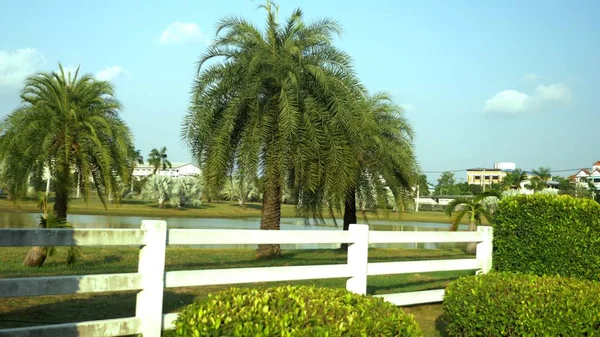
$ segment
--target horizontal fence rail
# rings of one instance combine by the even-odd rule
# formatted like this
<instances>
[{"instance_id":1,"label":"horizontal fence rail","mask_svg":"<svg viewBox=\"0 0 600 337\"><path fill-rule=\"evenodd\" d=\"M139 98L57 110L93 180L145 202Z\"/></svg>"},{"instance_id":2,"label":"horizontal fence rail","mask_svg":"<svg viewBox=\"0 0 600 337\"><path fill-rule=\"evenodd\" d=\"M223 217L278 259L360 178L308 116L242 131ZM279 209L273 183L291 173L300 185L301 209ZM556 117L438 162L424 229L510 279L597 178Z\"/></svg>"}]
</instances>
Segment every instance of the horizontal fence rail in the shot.
<instances>
[{"instance_id":1,"label":"horizontal fence rail","mask_svg":"<svg viewBox=\"0 0 600 337\"><path fill-rule=\"evenodd\" d=\"M131 246L129 245L137 246L145 244L144 239L144 232L137 229L2 229L0 237L0 247L21 246L72 246L76 245L83 246Z\"/></svg>"},{"instance_id":2,"label":"horizontal fence rail","mask_svg":"<svg viewBox=\"0 0 600 337\"><path fill-rule=\"evenodd\" d=\"M267 231L261 230L183 229L168 229L165 221L144 220L140 229L0 229L0 246L140 246L138 273L0 279L0 298L14 297L125 291L138 291L135 317L128 318L0 330L0 336L110 336L134 334L142 334L146 337L159 337L163 330L174 329L177 313L162 314L162 302L165 288L321 279L346 278L346 289L357 294L366 294L367 276L433 272L440 271L473 270L484 273L491 269L492 255L492 227L479 227L477 232L450 232L430 231L424 232L370 231L368 225L351 225L349 231L295 230ZM225 245L248 244L337 244L348 243L347 263L343 264L174 271L165 272L165 253L168 245ZM476 258L368 263L369 244L394 243L443 243L448 242L478 242ZM445 289L435 289L405 293L374 295L399 306L425 303L442 302Z\"/></svg>"},{"instance_id":3,"label":"horizontal fence rail","mask_svg":"<svg viewBox=\"0 0 600 337\"><path fill-rule=\"evenodd\" d=\"M353 239L348 231L318 231L318 236L313 230L251 230L219 229L170 229L168 232L168 245L209 245L232 244L322 244L353 243Z\"/></svg>"}]
</instances>

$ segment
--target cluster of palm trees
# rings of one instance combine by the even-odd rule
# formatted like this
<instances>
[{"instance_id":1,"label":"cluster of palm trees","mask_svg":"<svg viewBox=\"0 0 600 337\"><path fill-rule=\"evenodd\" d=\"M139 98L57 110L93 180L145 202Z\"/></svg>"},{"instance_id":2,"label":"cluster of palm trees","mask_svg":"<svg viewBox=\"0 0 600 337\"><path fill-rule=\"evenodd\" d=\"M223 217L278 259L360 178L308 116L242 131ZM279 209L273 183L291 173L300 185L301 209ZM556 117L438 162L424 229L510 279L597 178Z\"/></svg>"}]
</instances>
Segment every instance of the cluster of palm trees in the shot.
<instances>
[{"instance_id":1,"label":"cluster of palm trees","mask_svg":"<svg viewBox=\"0 0 600 337\"><path fill-rule=\"evenodd\" d=\"M262 212L260 229L279 230L282 193L287 188L296 204L299 217L321 221L324 212L344 211L344 227L356 221L356 206L360 201L373 211L388 202L388 195L398 197L415 183L417 170L412 141L413 133L400 108L384 93L369 94L354 71L349 55L334 46L333 39L342 32L337 22L325 19L310 23L304 21L302 11L297 9L284 21L279 21L277 7L268 2L263 7L267 14L266 27L262 30L244 19L226 18L219 22L216 39L199 61L190 108L183 124L182 138L190 147L193 156L202 166L204 187L208 192L220 190L232 173L248 182L259 176L262 182ZM257 256L276 256L280 254L279 245L260 245Z\"/></svg>"},{"instance_id":2,"label":"cluster of palm trees","mask_svg":"<svg viewBox=\"0 0 600 337\"><path fill-rule=\"evenodd\" d=\"M202 171L202 191L209 197L230 185L230 198L236 198L242 204L258 191L251 190L251 183L257 182L262 202L261 229L276 230L280 228L281 202L284 197L294 201L299 216L320 223L325 213L344 212L344 229L356 221L357 204L360 210L376 210L405 200L416 182L417 166L413 146L414 133L398 105L385 93L369 93L356 74L349 55L334 46L334 38L341 33L339 23L329 19L308 23L299 8L284 21L279 21L277 7L268 2L263 7L267 17L264 31L244 19L226 18L219 22L216 38L199 62L190 108L182 124L182 137ZM103 202L106 197L119 196L115 191L132 183L132 170L144 161L140 153L134 149L132 134L119 115L121 106L110 83L97 80L89 75L69 74L59 64L60 72L39 73L27 79L21 96L22 105L3 120L0 126L0 178L13 197L25 197L30 178L48 167L55 186L54 212L59 219L66 220L70 192L75 181L83 187L83 195L87 200L91 188L95 189ZM151 196L161 203L173 199L181 206L193 202L190 184L182 184L175 193ZM166 148L152 150L148 158L155 171L172 166L166 156ZM261 245L258 256L276 256L280 254L279 245ZM155 190L168 190L170 184L153 175Z\"/></svg>"}]
</instances>

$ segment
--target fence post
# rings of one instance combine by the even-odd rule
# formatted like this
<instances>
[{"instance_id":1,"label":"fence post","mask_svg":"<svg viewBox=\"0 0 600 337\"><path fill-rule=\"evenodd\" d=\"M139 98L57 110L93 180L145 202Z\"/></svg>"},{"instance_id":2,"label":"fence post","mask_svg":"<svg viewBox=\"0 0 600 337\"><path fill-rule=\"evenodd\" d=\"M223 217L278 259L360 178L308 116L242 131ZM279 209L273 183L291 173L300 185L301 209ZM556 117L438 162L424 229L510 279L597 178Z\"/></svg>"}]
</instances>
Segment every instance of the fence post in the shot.
<instances>
[{"instance_id":1,"label":"fence post","mask_svg":"<svg viewBox=\"0 0 600 337\"><path fill-rule=\"evenodd\" d=\"M347 280L346 287L347 290L362 295L366 295L367 285L368 250L369 246L369 225L354 224L350 224L349 231L352 241L348 248L347 263L354 276Z\"/></svg>"},{"instance_id":2,"label":"fence post","mask_svg":"<svg viewBox=\"0 0 600 337\"><path fill-rule=\"evenodd\" d=\"M140 249L138 271L141 278L141 284L142 290L137 294L136 311L136 317L141 320L142 334L145 337L160 337L162 333L162 312L164 285L164 271L167 236L167 221L147 220L142 221L141 229L146 231L144 237L145 245Z\"/></svg>"},{"instance_id":3,"label":"fence post","mask_svg":"<svg viewBox=\"0 0 600 337\"><path fill-rule=\"evenodd\" d=\"M482 268L477 274L482 273L488 273L492 268L493 235L493 231L492 227L488 226L478 226L478 232L483 234L484 240L477 244L476 253L476 259L481 262Z\"/></svg>"}]
</instances>

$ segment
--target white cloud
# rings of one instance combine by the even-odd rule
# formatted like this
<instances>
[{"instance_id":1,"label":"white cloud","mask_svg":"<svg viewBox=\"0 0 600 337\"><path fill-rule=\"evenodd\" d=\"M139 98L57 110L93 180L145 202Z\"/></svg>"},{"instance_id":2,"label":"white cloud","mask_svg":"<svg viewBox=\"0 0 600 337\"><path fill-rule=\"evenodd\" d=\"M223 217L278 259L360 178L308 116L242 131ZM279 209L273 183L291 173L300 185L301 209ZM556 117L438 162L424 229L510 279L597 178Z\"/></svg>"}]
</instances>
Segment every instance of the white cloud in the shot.
<instances>
[{"instance_id":1,"label":"white cloud","mask_svg":"<svg viewBox=\"0 0 600 337\"><path fill-rule=\"evenodd\" d=\"M127 74L127 71L122 68L123 67L117 66L110 66L112 67L107 67L97 72L95 76L98 80L105 81L111 81L121 75Z\"/></svg>"},{"instance_id":2,"label":"white cloud","mask_svg":"<svg viewBox=\"0 0 600 337\"><path fill-rule=\"evenodd\" d=\"M0 87L11 88L18 88L22 86L25 78L39 71L46 63L46 61L42 54L37 50L33 48L27 48L23 49L17 49L13 51L8 51L0 50Z\"/></svg>"},{"instance_id":3,"label":"white cloud","mask_svg":"<svg viewBox=\"0 0 600 337\"><path fill-rule=\"evenodd\" d=\"M182 44L190 42L201 42L208 43L208 41L202 32L197 24L193 23L178 22L174 22L165 29L162 33L159 39L159 44Z\"/></svg>"},{"instance_id":4,"label":"white cloud","mask_svg":"<svg viewBox=\"0 0 600 337\"><path fill-rule=\"evenodd\" d=\"M399 104L400 106L404 111L405 112L411 112L416 110L416 106L412 104L408 103L404 103L406 104Z\"/></svg>"},{"instance_id":5,"label":"white cloud","mask_svg":"<svg viewBox=\"0 0 600 337\"><path fill-rule=\"evenodd\" d=\"M523 78L524 80L529 81L535 81L539 78L538 77L535 73L528 73L530 74L526 74Z\"/></svg>"},{"instance_id":6,"label":"white cloud","mask_svg":"<svg viewBox=\"0 0 600 337\"><path fill-rule=\"evenodd\" d=\"M571 99L571 92L569 87L561 83L546 85L538 85L535 90L534 94L530 95L516 90L503 90L492 97L485 102L484 111L489 112L515 114L535 111L543 107L546 103L555 102L568 103Z\"/></svg>"},{"instance_id":7,"label":"white cloud","mask_svg":"<svg viewBox=\"0 0 600 337\"><path fill-rule=\"evenodd\" d=\"M561 83L557 83L559 84L540 85L536 88L535 92L535 96L543 101L554 102L563 102L568 103L571 99L571 92L569 88L565 85Z\"/></svg>"}]
</instances>

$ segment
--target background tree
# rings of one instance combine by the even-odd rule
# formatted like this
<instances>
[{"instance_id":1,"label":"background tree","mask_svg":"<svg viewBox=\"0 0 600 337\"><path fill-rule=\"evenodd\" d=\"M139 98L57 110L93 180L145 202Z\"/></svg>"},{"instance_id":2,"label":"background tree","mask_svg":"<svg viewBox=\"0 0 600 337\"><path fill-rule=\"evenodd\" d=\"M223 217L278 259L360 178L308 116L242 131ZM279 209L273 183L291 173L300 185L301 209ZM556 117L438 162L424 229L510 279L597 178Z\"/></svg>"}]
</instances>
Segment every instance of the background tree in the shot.
<instances>
[{"instance_id":1,"label":"background tree","mask_svg":"<svg viewBox=\"0 0 600 337\"><path fill-rule=\"evenodd\" d=\"M201 205L201 199L202 189L200 179L196 177L181 177L174 180L172 186L172 191L170 194L170 201L171 205L179 208L183 208L188 207L197 206Z\"/></svg>"},{"instance_id":2,"label":"background tree","mask_svg":"<svg viewBox=\"0 0 600 337\"><path fill-rule=\"evenodd\" d=\"M344 202L344 213L343 230L348 230L350 224L357 223L357 202L363 211L367 209L375 212L379 209L386 209L390 203L397 207L401 206L405 195L404 191L411 191L417 180L417 168L413 145L413 129L402 114L402 110L399 106L394 104L386 94L378 93L365 99L363 108L370 118L363 126L363 143L355 147L355 152L357 163L356 180L349 185L348 192ZM341 249L347 249L347 244L343 244Z\"/></svg>"},{"instance_id":3,"label":"background tree","mask_svg":"<svg viewBox=\"0 0 600 337\"><path fill-rule=\"evenodd\" d=\"M423 174L422 174L418 176L417 182L419 186L419 194L422 196L429 196L430 194L429 188L429 184L427 180L427 175Z\"/></svg>"},{"instance_id":4,"label":"background tree","mask_svg":"<svg viewBox=\"0 0 600 337\"><path fill-rule=\"evenodd\" d=\"M533 177L530 179L530 183L527 187L534 190L536 193L548 187L548 183L551 179L551 172L549 167L540 167L540 168L532 170Z\"/></svg>"},{"instance_id":5,"label":"background tree","mask_svg":"<svg viewBox=\"0 0 600 337\"><path fill-rule=\"evenodd\" d=\"M476 227L482 224L482 219L486 219L491 225L493 220L492 214L488 208L486 208L486 198L493 197L500 199L501 195L494 191L488 191L468 199L464 198L455 199L449 203L445 210L446 214L450 217L452 217L450 229L456 231L460 223L466 215L469 219L468 231L476 231ZM467 252L470 254L475 254L476 250L476 243L469 243L467 246ZM492 203L489 200L488 203Z\"/></svg>"},{"instance_id":6,"label":"background tree","mask_svg":"<svg viewBox=\"0 0 600 337\"><path fill-rule=\"evenodd\" d=\"M143 187L141 193L141 199L148 200L157 201L159 208L164 208L165 202L170 198L173 187L173 179L169 177L165 176L152 175L147 181Z\"/></svg>"},{"instance_id":7,"label":"background tree","mask_svg":"<svg viewBox=\"0 0 600 337\"><path fill-rule=\"evenodd\" d=\"M220 21L217 28L217 38L199 62L190 109L183 123L182 138L189 144L193 156L202 168L205 188L209 191L220 191L234 166L245 179L257 175L262 178L263 196L260 229L275 230L280 228L282 190L286 184L297 202L298 215L302 217L322 217L324 201L322 191L327 191L328 198L344 200L348 191L347 186L355 179L356 167L352 144L357 144L366 115L354 104L362 95L362 87L353 72L349 56L333 46L333 37L341 31L336 21L326 19L311 23L304 22L302 10L296 9L284 23L278 22L276 8L268 2L264 7L267 15L266 28L263 32L246 20L239 18L226 18ZM257 253L258 257L280 256L280 245L260 245Z\"/></svg>"},{"instance_id":8,"label":"background tree","mask_svg":"<svg viewBox=\"0 0 600 337\"><path fill-rule=\"evenodd\" d=\"M131 162L131 183L130 192L134 192L134 183L135 177L134 179L133 173L138 165L143 165L144 163L144 159L141 153L141 150L136 150L131 153L130 164Z\"/></svg>"},{"instance_id":9,"label":"background tree","mask_svg":"<svg viewBox=\"0 0 600 337\"><path fill-rule=\"evenodd\" d=\"M89 197L90 186L95 186L103 204L105 192L109 194L117 183L117 177L129 182L128 151L132 145L131 133L119 115L121 106L114 96L114 90L108 82L96 80L89 75L79 76L79 68L73 75L65 73L59 63L60 72L41 73L27 78L21 96L21 106L5 117L0 126L0 158L3 167L10 167L10 170L2 170L1 179L6 182L10 194L20 199L26 196L29 176L41 167L48 167L54 184L55 196L54 210L58 219L66 219L69 196L74 182L73 172L80 172L85 200Z\"/></svg>"},{"instance_id":10,"label":"background tree","mask_svg":"<svg viewBox=\"0 0 600 337\"><path fill-rule=\"evenodd\" d=\"M168 157L167 152L167 148L163 146L160 151L155 148L152 149L148 156L148 161L150 166L154 167L153 174L155 174L160 169L165 170L172 167L171 162L167 159Z\"/></svg>"},{"instance_id":11,"label":"background tree","mask_svg":"<svg viewBox=\"0 0 600 337\"><path fill-rule=\"evenodd\" d=\"M437 195L448 195L452 188L454 187L455 183L454 173L446 171L441 174L437 181L438 181L434 194Z\"/></svg>"},{"instance_id":12,"label":"background tree","mask_svg":"<svg viewBox=\"0 0 600 337\"><path fill-rule=\"evenodd\" d=\"M252 179L251 181L246 180L242 177L236 177L230 176L225 184L223 189L221 193L226 200L233 201L237 201L240 207L245 207L247 201L259 201L261 198L261 194L255 182L257 179ZM283 195L282 200L283 202Z\"/></svg>"},{"instance_id":13,"label":"background tree","mask_svg":"<svg viewBox=\"0 0 600 337\"><path fill-rule=\"evenodd\" d=\"M515 189L520 190L521 188L521 183L527 180L528 179L527 174L520 169L517 169L513 171L508 173L507 173L506 177L503 179L502 183L503 189Z\"/></svg>"}]
</instances>

